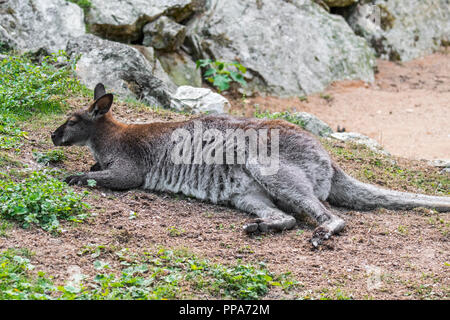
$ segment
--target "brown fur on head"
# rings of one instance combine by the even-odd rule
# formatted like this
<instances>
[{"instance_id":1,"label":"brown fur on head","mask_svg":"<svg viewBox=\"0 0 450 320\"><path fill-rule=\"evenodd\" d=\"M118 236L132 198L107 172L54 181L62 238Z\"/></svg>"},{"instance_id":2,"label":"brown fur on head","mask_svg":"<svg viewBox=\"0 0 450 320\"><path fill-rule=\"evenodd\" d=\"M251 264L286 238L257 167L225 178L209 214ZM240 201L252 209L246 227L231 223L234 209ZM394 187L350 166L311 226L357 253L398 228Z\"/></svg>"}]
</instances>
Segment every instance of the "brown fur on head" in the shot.
<instances>
[{"instance_id":1,"label":"brown fur on head","mask_svg":"<svg viewBox=\"0 0 450 320\"><path fill-rule=\"evenodd\" d=\"M53 142L55 146L86 145L87 141L95 134L96 123L100 121L110 110L113 100L113 94L107 94L103 85L100 83L96 85L94 92L94 100L87 109L75 112L69 116L65 123L63 124L54 131L51 136Z\"/></svg>"}]
</instances>

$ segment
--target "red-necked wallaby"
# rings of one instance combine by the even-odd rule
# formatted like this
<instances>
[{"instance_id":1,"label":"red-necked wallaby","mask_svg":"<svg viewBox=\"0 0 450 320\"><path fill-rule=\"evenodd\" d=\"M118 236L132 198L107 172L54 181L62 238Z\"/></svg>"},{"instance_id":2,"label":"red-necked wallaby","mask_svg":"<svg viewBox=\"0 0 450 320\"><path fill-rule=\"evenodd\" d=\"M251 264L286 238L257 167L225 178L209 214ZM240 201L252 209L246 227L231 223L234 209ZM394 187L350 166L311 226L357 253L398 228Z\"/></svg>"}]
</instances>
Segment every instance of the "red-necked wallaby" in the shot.
<instances>
[{"instance_id":1,"label":"red-necked wallaby","mask_svg":"<svg viewBox=\"0 0 450 320\"><path fill-rule=\"evenodd\" d=\"M293 215L305 213L314 219L319 224L311 240L315 246L344 228L344 221L324 206L322 202L327 201L334 205L360 210L368 210L380 207L392 209L408 209L416 207L434 208L439 211L450 211L450 198L400 192L384 189L360 182L343 172L314 137L297 126L282 120L273 120L238 118L223 115L199 117L191 120L171 123L125 124L115 120L110 111L113 100L112 94L106 94L104 86L98 83L94 92L94 102L85 110L73 113L51 136L55 146L83 145L89 147L97 161L88 173L66 177L66 183L84 185L91 179L96 181L97 185L111 189L122 190L134 188L179 193L216 203L228 205L258 216L256 221L243 227L248 232L279 231L292 228L297 224ZM269 166L256 155L264 149L271 156Z\"/></svg>"}]
</instances>

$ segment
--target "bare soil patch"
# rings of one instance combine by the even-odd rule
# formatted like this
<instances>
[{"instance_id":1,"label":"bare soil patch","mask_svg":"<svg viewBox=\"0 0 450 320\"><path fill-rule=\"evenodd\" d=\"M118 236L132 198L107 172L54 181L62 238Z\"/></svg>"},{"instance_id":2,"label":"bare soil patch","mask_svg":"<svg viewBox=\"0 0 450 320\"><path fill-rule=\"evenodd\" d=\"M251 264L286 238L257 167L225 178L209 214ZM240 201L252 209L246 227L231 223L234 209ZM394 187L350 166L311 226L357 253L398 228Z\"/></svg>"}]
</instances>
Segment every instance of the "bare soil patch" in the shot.
<instances>
[{"instance_id":1,"label":"bare soil patch","mask_svg":"<svg viewBox=\"0 0 450 320\"><path fill-rule=\"evenodd\" d=\"M272 112L290 110L310 112L326 122L336 131L338 126L345 128L347 132L359 132L376 140L392 154L412 159L450 159L450 55L446 52L440 52L410 62L400 63L378 60L378 71L375 82L369 84L359 81L343 81L332 84L324 93L303 97L282 98L261 96L244 99L232 99L232 112L241 115L252 116L256 109Z\"/></svg>"}]
</instances>

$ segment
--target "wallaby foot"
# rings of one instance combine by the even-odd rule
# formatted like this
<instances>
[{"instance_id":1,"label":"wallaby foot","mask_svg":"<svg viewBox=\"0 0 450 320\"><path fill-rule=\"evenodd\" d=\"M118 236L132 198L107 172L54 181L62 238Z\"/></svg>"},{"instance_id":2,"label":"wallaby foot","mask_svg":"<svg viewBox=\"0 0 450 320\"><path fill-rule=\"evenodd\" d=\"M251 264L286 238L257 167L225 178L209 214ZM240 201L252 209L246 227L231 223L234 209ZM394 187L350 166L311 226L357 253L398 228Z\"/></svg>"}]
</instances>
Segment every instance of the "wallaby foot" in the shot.
<instances>
[{"instance_id":1,"label":"wallaby foot","mask_svg":"<svg viewBox=\"0 0 450 320\"><path fill-rule=\"evenodd\" d=\"M286 216L288 217L275 220L264 218L260 218L256 219L251 223L244 226L244 231L247 233L251 233L260 232L265 233L270 231L274 231L279 232L285 230L292 229L296 224L295 218L291 216Z\"/></svg>"},{"instance_id":2,"label":"wallaby foot","mask_svg":"<svg viewBox=\"0 0 450 320\"><path fill-rule=\"evenodd\" d=\"M67 177L63 180L69 185L83 185L83 180L84 182L83 175L71 175Z\"/></svg>"},{"instance_id":3,"label":"wallaby foot","mask_svg":"<svg viewBox=\"0 0 450 320\"><path fill-rule=\"evenodd\" d=\"M311 240L311 244L316 248L325 240L328 240L332 235L340 232L345 226L345 221L338 217L334 215L332 215L329 220L325 222L316 228L313 233Z\"/></svg>"},{"instance_id":4,"label":"wallaby foot","mask_svg":"<svg viewBox=\"0 0 450 320\"><path fill-rule=\"evenodd\" d=\"M259 217L251 223L244 226L244 231L247 233L261 232L263 233L272 231L279 232L284 230L291 229L296 225L296 221L294 217L287 214L277 208L267 196L259 192L254 192L243 195L236 196L232 201L234 206L238 209L257 215Z\"/></svg>"}]
</instances>

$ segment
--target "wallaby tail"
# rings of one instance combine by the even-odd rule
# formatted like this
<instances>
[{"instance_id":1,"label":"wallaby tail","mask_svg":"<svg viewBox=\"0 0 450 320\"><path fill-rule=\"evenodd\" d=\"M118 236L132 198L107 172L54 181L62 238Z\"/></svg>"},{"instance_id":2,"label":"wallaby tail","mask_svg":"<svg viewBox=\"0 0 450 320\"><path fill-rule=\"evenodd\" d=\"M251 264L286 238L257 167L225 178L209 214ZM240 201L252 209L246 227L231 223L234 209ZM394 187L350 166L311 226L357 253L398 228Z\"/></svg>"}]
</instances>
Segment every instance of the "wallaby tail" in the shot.
<instances>
[{"instance_id":1,"label":"wallaby tail","mask_svg":"<svg viewBox=\"0 0 450 320\"><path fill-rule=\"evenodd\" d=\"M444 197L432 196L395 191L381 188L358 181L347 174L334 163L334 174L332 180L332 184L328 201L332 204L339 206L360 210L370 210L379 207L396 210L405 209L410 209L420 207L431 208L441 212L446 212L450 211L450 197Z\"/></svg>"}]
</instances>

